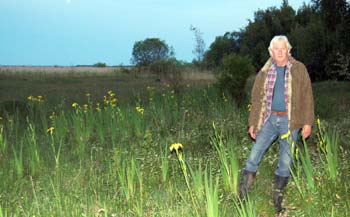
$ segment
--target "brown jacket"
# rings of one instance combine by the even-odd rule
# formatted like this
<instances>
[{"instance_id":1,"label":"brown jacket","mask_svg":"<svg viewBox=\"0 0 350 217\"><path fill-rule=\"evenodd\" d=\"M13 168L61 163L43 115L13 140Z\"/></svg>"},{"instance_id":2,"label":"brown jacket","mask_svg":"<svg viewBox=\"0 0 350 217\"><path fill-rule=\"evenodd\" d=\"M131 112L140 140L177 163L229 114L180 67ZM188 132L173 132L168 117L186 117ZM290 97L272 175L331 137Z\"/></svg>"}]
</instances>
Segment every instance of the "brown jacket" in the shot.
<instances>
[{"instance_id":1,"label":"brown jacket","mask_svg":"<svg viewBox=\"0 0 350 217\"><path fill-rule=\"evenodd\" d=\"M289 130L292 130L300 128L307 124L312 126L314 121L314 105L311 81L310 80L307 70L304 64L292 58L288 59L292 65L290 69L288 84L290 91L288 91L289 97L288 108ZM249 126L254 126L256 134L260 129L262 125L266 110L266 92L267 72L272 63L272 59L270 58L256 76L251 95L251 110L249 118Z\"/></svg>"}]
</instances>

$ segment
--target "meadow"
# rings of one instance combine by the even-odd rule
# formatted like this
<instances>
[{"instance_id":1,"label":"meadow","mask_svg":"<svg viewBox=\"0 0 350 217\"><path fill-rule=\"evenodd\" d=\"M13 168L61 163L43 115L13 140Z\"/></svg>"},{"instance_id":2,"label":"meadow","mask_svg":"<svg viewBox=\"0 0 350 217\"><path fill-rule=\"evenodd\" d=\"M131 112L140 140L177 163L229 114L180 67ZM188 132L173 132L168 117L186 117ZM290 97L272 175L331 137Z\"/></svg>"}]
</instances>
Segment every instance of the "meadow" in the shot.
<instances>
[{"instance_id":1,"label":"meadow","mask_svg":"<svg viewBox=\"0 0 350 217\"><path fill-rule=\"evenodd\" d=\"M170 84L151 74L126 71L115 71L104 74L93 73L77 75L73 73L61 74L43 72L27 74L1 71L0 83L0 216L209 216L274 216L275 212L272 203L273 174L278 160L278 145L274 144L266 154L260 166L256 182L247 202L241 204L236 198L242 166L253 144L247 133L248 103L237 105L227 93L220 92L213 78L207 74L188 73L179 89L175 90ZM291 180L288 186L284 205L288 216L350 216L350 152L350 83L329 81L313 84L316 119L312 135L307 141L297 141Z\"/></svg>"}]
</instances>

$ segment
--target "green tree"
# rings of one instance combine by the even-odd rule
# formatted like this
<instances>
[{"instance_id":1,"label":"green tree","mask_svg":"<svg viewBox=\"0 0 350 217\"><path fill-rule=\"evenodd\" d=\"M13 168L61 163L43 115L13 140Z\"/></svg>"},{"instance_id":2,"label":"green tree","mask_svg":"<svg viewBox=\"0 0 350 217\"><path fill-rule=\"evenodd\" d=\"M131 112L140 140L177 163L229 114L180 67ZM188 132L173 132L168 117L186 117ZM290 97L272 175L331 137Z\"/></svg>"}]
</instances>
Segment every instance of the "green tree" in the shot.
<instances>
[{"instance_id":1,"label":"green tree","mask_svg":"<svg viewBox=\"0 0 350 217\"><path fill-rule=\"evenodd\" d=\"M310 5L306 5L304 2L303 5L299 8L295 17L295 22L300 25L302 26L306 26L311 22L311 18L315 15L315 11Z\"/></svg>"},{"instance_id":2,"label":"green tree","mask_svg":"<svg viewBox=\"0 0 350 217\"><path fill-rule=\"evenodd\" d=\"M287 34L283 29L281 23L279 19L280 10L275 7L272 7L265 10L259 10L255 12L253 21L249 21L248 25L245 29L240 35L240 53L243 55L248 55L251 57L255 67L259 67L264 64L269 56L268 49L269 43L271 39L274 35Z\"/></svg>"},{"instance_id":3,"label":"green tree","mask_svg":"<svg viewBox=\"0 0 350 217\"><path fill-rule=\"evenodd\" d=\"M327 76L327 79L338 80L350 80L350 74L348 70L349 69L350 61L350 57L342 54L338 51L334 51L329 55L327 60L326 63L325 72Z\"/></svg>"},{"instance_id":4,"label":"green tree","mask_svg":"<svg viewBox=\"0 0 350 217\"><path fill-rule=\"evenodd\" d=\"M223 57L232 53L238 53L239 49L238 42L238 33L236 32L230 33L228 32L223 35L225 36L218 36L216 37L214 42L210 45L210 47L206 53L205 52L204 60L205 64L209 67L215 67L219 66Z\"/></svg>"},{"instance_id":5,"label":"green tree","mask_svg":"<svg viewBox=\"0 0 350 217\"><path fill-rule=\"evenodd\" d=\"M135 42L133 47L132 56L131 62L134 64L138 66L148 66L153 63L159 60L163 60L171 57L175 55L174 54L173 48L169 48L169 47L164 40L160 40L159 38L147 38L146 40L140 41Z\"/></svg>"},{"instance_id":6,"label":"green tree","mask_svg":"<svg viewBox=\"0 0 350 217\"><path fill-rule=\"evenodd\" d=\"M312 80L321 80L325 79L324 70L324 64L327 58L327 54L325 44L325 40L324 27L320 19L315 18L311 20L311 21L308 25L304 26L297 24L295 28L291 31L290 39L292 43L293 48L292 50L293 54L297 59L302 60L308 69L309 73Z\"/></svg>"},{"instance_id":7,"label":"green tree","mask_svg":"<svg viewBox=\"0 0 350 217\"><path fill-rule=\"evenodd\" d=\"M320 2L322 17L326 27L328 31L335 31L344 20L344 19L346 12L346 4L347 6L346 0L321 0Z\"/></svg>"},{"instance_id":8,"label":"green tree","mask_svg":"<svg viewBox=\"0 0 350 217\"><path fill-rule=\"evenodd\" d=\"M290 33L293 28L294 28L295 24L295 17L296 13L294 9L288 4L288 0L283 0L283 2L278 12L277 10L277 15L281 26L282 28L282 32L284 32L284 34Z\"/></svg>"}]
</instances>

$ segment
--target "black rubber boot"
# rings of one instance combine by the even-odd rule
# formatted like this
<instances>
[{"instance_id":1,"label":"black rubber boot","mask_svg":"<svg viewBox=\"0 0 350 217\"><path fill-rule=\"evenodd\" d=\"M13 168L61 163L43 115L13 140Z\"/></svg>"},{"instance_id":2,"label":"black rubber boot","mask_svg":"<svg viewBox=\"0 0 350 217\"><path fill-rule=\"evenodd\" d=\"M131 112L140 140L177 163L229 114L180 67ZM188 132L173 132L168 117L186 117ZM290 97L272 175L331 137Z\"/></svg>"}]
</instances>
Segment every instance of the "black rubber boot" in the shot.
<instances>
[{"instance_id":1,"label":"black rubber boot","mask_svg":"<svg viewBox=\"0 0 350 217\"><path fill-rule=\"evenodd\" d=\"M273 197L274 205L278 214L285 211L285 208L282 207L282 203L284 198L284 193L286 185L287 187L289 177L283 177L276 175L275 176L275 180L274 184Z\"/></svg>"},{"instance_id":2,"label":"black rubber boot","mask_svg":"<svg viewBox=\"0 0 350 217\"><path fill-rule=\"evenodd\" d=\"M250 191L252 187L256 176L256 172L252 172L244 170L243 173L243 174L240 180L239 193L239 198L241 201L245 200L247 193Z\"/></svg>"}]
</instances>

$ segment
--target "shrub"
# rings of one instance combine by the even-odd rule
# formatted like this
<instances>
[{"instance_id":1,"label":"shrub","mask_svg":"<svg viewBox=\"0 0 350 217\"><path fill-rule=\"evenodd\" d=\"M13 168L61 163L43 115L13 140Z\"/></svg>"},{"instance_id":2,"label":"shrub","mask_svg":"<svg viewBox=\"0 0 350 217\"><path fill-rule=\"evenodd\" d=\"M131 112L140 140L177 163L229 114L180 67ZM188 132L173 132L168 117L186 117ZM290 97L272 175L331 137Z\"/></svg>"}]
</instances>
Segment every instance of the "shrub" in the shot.
<instances>
[{"instance_id":1,"label":"shrub","mask_svg":"<svg viewBox=\"0 0 350 217\"><path fill-rule=\"evenodd\" d=\"M177 92L179 92L181 85L183 81L183 76L181 72L183 68L183 64L179 61L174 58L169 58L171 59L165 59L159 60L151 64L149 68L151 72L155 73L159 76L160 80L170 84L174 89Z\"/></svg>"},{"instance_id":2,"label":"shrub","mask_svg":"<svg viewBox=\"0 0 350 217\"><path fill-rule=\"evenodd\" d=\"M326 74L328 79L337 80L350 80L350 75L349 71L350 63L350 56L345 55L341 53L338 51L333 51L328 57L327 62L326 60L325 68Z\"/></svg>"},{"instance_id":3,"label":"shrub","mask_svg":"<svg viewBox=\"0 0 350 217\"><path fill-rule=\"evenodd\" d=\"M92 66L97 67L105 67L108 65L105 63L99 62L97 63L96 63Z\"/></svg>"},{"instance_id":4,"label":"shrub","mask_svg":"<svg viewBox=\"0 0 350 217\"><path fill-rule=\"evenodd\" d=\"M224 57L219 68L218 78L218 82L220 89L224 92L228 92L238 104L242 103L246 99L245 86L247 80L250 75L254 73L254 68L249 58L244 56L242 56L235 54L231 54Z\"/></svg>"}]
</instances>

